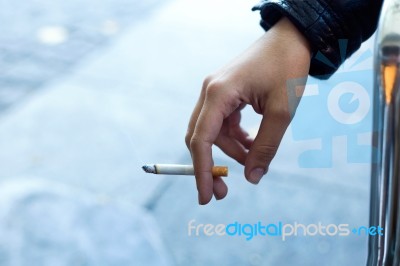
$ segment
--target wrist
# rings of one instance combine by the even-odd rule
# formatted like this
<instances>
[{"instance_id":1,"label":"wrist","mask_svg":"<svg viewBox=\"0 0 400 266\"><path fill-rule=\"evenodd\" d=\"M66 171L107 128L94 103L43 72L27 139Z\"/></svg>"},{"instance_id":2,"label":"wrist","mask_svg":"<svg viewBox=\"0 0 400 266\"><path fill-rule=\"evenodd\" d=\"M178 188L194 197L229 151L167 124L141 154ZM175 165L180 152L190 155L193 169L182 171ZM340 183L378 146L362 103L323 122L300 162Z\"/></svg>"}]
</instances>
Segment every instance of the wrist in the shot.
<instances>
[{"instance_id":1,"label":"wrist","mask_svg":"<svg viewBox=\"0 0 400 266\"><path fill-rule=\"evenodd\" d=\"M302 32L298 31L300 30L286 17L284 16L269 30L275 31L284 41L284 43L289 43L292 49L298 50L300 52L310 60L312 56L312 50L309 42Z\"/></svg>"}]
</instances>

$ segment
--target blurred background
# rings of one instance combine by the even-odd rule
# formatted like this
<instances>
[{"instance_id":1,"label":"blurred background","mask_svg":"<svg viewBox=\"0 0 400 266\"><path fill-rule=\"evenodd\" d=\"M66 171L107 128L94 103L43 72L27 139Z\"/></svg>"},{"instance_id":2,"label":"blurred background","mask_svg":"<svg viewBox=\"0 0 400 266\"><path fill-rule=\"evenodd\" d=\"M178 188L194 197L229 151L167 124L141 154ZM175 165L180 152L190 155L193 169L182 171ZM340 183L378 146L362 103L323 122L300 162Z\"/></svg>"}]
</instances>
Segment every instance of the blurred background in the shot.
<instances>
[{"instance_id":1,"label":"blurred background","mask_svg":"<svg viewBox=\"0 0 400 266\"><path fill-rule=\"evenodd\" d=\"M267 176L256 187L245 181L242 167L215 148L214 155L215 164L230 166L230 176L225 179L230 189L226 199L203 206L197 205L197 192L193 177L156 176L143 173L141 166L146 163L192 163L184 142L187 123L199 93L203 78L228 62L264 33L258 25L260 14L249 11L256 2L239 0L203 1L185 0L151 1L124 0L84 1L37 0L28 2L0 0L0 265L293 265L365 265L367 250L366 235L295 237L283 241L275 237L256 237L248 241L244 237L188 236L188 223L194 219L196 224L261 223L299 223L348 224L352 226L368 226L369 188L369 144L368 121L350 134L337 131L337 120L319 117L326 106L326 95L316 99L317 107L306 100L301 103L292 125L288 130ZM330 81L309 80L310 88L334 87L336 81L353 79L369 88L372 62L370 39ZM260 119L250 108L245 108L242 122L252 135L256 134ZM356 149L348 143L364 145L363 149ZM311 149L322 154L306 154ZM368 158L355 161L350 158Z\"/></svg>"}]
</instances>

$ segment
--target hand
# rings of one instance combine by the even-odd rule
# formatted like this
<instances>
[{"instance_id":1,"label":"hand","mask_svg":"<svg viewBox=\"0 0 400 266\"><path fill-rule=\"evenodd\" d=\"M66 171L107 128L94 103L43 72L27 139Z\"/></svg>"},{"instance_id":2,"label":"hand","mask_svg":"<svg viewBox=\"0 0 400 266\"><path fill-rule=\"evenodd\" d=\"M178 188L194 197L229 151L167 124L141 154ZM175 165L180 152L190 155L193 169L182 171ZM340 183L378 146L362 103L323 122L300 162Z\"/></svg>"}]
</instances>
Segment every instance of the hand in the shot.
<instances>
[{"instance_id":1,"label":"hand","mask_svg":"<svg viewBox=\"0 0 400 266\"><path fill-rule=\"evenodd\" d=\"M291 79L307 77L309 69L311 54L308 43L301 33L292 24L287 18L283 18L241 55L232 62L212 75L205 79L201 93L190 120L186 137L186 143L191 153L194 167L200 204L207 204L214 194L216 199L223 199L227 193L227 187L221 177L212 177L211 170L213 165L212 152L212 144L216 145L229 156L245 166L244 174L247 180L256 185L268 170L270 163L276 153L281 140L291 120L288 101L287 86L286 82ZM253 141L240 126L241 110L247 104L252 105L254 111L262 115L263 117L257 136Z\"/></svg>"}]
</instances>

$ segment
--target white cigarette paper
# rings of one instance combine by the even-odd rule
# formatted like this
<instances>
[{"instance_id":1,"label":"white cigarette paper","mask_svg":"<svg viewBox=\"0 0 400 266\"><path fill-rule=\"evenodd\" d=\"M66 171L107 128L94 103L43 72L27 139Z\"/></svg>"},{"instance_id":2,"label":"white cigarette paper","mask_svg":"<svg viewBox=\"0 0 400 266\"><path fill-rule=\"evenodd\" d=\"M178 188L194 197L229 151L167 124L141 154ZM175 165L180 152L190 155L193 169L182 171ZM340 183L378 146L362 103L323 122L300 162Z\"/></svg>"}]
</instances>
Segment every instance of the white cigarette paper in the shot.
<instances>
[{"instance_id":1,"label":"white cigarette paper","mask_svg":"<svg viewBox=\"0 0 400 266\"><path fill-rule=\"evenodd\" d=\"M156 174L175 175L194 175L194 169L193 165L188 165L168 164L147 164L142 167L145 172L150 173ZM225 166L214 166L212 169L212 175L215 176L227 176L228 174L228 168Z\"/></svg>"}]
</instances>

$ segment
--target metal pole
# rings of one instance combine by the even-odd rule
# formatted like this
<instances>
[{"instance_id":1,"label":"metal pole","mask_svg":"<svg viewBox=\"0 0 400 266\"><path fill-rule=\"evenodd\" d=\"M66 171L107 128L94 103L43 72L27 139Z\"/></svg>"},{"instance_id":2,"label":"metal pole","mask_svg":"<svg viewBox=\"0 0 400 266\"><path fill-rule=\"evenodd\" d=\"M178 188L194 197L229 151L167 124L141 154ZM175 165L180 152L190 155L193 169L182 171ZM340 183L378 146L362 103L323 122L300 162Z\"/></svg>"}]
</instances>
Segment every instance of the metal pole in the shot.
<instances>
[{"instance_id":1,"label":"metal pole","mask_svg":"<svg viewBox=\"0 0 400 266\"><path fill-rule=\"evenodd\" d=\"M383 6L377 34L377 38L375 50L374 120L373 146L377 148L373 151L372 162L370 208L370 226L379 226L383 228L383 235L369 235L369 250L367 266L387 266L400 265L400 146L400 22L400 0L386 0Z\"/></svg>"}]
</instances>

